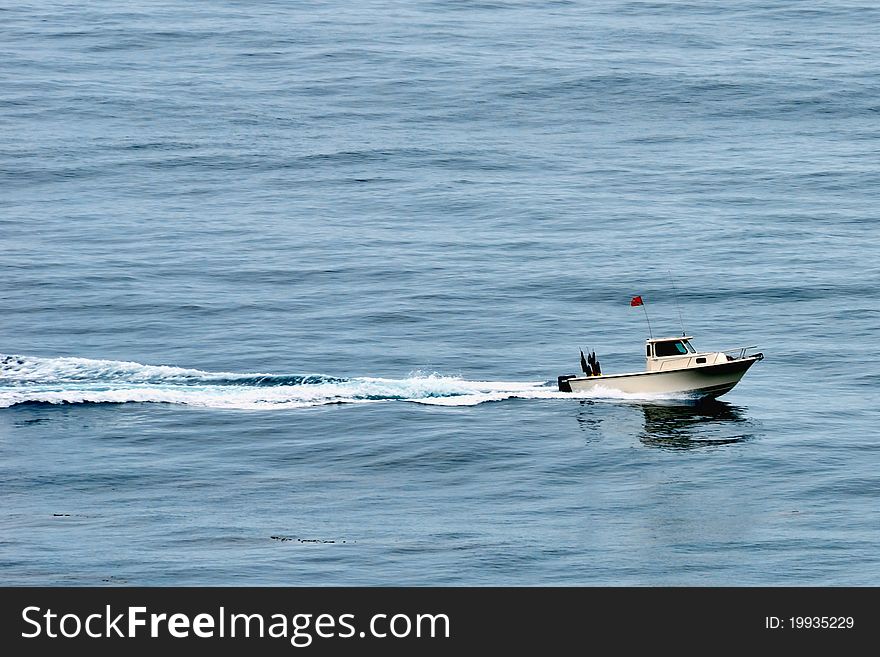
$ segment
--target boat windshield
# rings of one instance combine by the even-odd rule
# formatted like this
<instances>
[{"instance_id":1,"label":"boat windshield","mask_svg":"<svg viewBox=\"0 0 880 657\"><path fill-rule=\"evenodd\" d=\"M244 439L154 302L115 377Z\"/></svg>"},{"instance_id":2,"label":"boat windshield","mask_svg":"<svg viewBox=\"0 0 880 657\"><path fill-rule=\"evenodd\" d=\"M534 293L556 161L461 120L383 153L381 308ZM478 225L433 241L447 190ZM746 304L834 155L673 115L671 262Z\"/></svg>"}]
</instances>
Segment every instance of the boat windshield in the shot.
<instances>
[{"instance_id":1,"label":"boat windshield","mask_svg":"<svg viewBox=\"0 0 880 657\"><path fill-rule=\"evenodd\" d=\"M684 341L684 344L687 349L690 353L696 353L695 349L688 341Z\"/></svg>"},{"instance_id":2,"label":"boat windshield","mask_svg":"<svg viewBox=\"0 0 880 657\"><path fill-rule=\"evenodd\" d=\"M689 350L685 347L685 342L678 340L674 341L662 342L655 343L655 353L657 357L675 356L687 354Z\"/></svg>"}]
</instances>

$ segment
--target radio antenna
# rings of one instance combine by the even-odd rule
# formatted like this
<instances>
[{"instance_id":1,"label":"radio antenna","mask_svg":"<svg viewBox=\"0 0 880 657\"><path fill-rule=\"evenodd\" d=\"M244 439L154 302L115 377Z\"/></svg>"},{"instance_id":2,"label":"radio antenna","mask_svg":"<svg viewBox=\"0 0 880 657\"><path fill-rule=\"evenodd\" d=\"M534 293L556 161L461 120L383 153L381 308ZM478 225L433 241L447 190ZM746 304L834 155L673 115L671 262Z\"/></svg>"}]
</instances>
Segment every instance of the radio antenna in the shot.
<instances>
[{"instance_id":1,"label":"radio antenna","mask_svg":"<svg viewBox=\"0 0 880 657\"><path fill-rule=\"evenodd\" d=\"M682 330L682 337L687 336L684 328L682 314L678 299L676 287L674 281L674 279L670 269L669 274L672 285L674 295L675 303L677 308L680 321L680 325Z\"/></svg>"}]
</instances>

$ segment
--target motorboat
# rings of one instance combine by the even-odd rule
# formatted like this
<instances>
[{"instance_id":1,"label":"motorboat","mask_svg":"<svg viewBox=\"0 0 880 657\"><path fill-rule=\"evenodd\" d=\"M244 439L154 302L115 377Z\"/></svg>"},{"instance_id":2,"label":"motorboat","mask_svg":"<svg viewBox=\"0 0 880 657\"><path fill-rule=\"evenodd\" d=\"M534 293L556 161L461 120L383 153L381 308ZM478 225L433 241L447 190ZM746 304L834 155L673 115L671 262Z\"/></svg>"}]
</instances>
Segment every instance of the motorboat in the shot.
<instances>
[{"instance_id":1,"label":"motorboat","mask_svg":"<svg viewBox=\"0 0 880 657\"><path fill-rule=\"evenodd\" d=\"M646 370L642 372L611 374L602 374L594 353L590 355L589 363L581 356L581 362L584 375L563 375L558 377L558 387L561 392L579 393L606 390L632 394L681 396L693 399L711 399L726 394L739 382L751 366L764 358L763 352L750 353L756 346L740 347L723 351L698 351L691 343L693 336L683 335L679 337L649 338L645 341Z\"/></svg>"}]
</instances>

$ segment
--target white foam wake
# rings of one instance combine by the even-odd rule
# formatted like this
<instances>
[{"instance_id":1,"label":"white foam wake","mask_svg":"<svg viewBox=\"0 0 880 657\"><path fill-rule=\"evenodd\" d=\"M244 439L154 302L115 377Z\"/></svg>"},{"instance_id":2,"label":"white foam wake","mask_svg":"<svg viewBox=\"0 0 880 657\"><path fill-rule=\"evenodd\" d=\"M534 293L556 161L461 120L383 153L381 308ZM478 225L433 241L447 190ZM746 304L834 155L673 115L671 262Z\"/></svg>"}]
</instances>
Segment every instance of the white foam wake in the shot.
<instances>
[{"instance_id":1,"label":"white foam wake","mask_svg":"<svg viewBox=\"0 0 880 657\"><path fill-rule=\"evenodd\" d=\"M362 377L348 379L316 374L303 375L241 374L226 372L211 372L167 366L154 366L131 362L69 358L41 358L0 355L0 408L29 403L71 404L78 403L156 403L179 404L197 407L237 409L274 409L299 408L344 403L371 403L401 401L440 406L468 406L514 398L523 399L644 399L637 396L610 390L595 389L587 393L559 393L555 386L545 382L474 381L455 376L415 374L401 379Z\"/></svg>"},{"instance_id":2,"label":"white foam wake","mask_svg":"<svg viewBox=\"0 0 880 657\"><path fill-rule=\"evenodd\" d=\"M221 372L215 373L164 365L157 366L128 361L100 360L75 357L46 358L10 355L0 355L0 382L39 383L69 381L126 381L134 383L151 381L178 382L194 380L219 379L242 376L236 374Z\"/></svg>"}]
</instances>

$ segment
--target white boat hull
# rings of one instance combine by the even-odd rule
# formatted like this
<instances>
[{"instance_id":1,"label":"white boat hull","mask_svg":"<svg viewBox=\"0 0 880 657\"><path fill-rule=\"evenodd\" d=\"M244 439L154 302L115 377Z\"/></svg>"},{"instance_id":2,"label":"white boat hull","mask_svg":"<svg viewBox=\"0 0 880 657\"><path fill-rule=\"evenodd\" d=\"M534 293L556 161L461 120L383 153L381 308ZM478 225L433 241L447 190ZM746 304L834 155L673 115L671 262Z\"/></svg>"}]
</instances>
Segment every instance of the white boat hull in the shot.
<instances>
[{"instance_id":1,"label":"white boat hull","mask_svg":"<svg viewBox=\"0 0 880 657\"><path fill-rule=\"evenodd\" d=\"M672 370L583 377L559 377L559 391L577 393L603 389L612 390L630 394L663 394L680 395L695 398L716 398L728 392L739 382L751 365L764 357L760 353L719 364L709 364Z\"/></svg>"}]
</instances>

